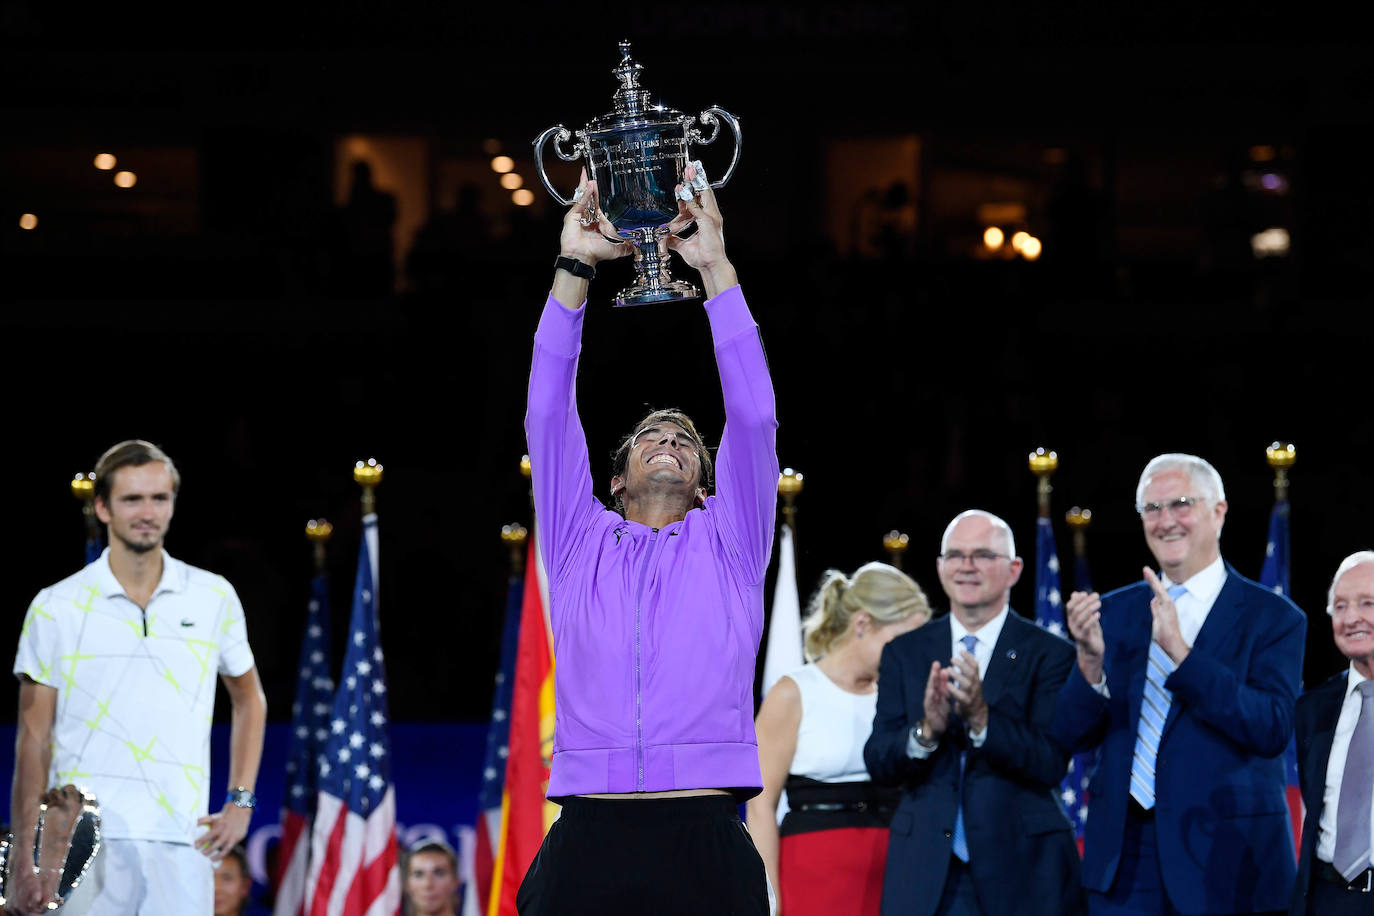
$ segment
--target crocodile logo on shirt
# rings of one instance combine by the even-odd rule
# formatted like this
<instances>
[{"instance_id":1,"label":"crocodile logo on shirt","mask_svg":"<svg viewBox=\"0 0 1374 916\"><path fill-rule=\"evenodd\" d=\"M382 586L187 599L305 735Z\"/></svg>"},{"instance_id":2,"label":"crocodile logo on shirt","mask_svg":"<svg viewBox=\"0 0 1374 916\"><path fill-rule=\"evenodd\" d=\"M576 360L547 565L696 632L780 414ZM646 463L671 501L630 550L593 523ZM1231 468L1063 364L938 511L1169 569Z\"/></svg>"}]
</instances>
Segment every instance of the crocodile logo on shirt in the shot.
<instances>
[{"instance_id":1,"label":"crocodile logo on shirt","mask_svg":"<svg viewBox=\"0 0 1374 916\"><path fill-rule=\"evenodd\" d=\"M182 627L190 627L194 626L194 621L190 619L182 619L180 623Z\"/></svg>"}]
</instances>

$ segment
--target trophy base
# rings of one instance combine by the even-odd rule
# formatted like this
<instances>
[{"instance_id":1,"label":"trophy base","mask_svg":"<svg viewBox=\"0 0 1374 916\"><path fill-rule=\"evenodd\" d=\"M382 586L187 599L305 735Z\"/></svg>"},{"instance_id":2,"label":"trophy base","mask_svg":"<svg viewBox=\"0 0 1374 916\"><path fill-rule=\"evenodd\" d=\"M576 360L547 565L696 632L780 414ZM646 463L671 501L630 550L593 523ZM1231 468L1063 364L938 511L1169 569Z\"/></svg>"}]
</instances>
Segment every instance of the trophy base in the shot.
<instances>
[{"instance_id":1,"label":"trophy base","mask_svg":"<svg viewBox=\"0 0 1374 916\"><path fill-rule=\"evenodd\" d=\"M697 299L702 296L694 285L684 281L676 280L654 287L636 284L620 291L615 298L615 307L625 307Z\"/></svg>"}]
</instances>

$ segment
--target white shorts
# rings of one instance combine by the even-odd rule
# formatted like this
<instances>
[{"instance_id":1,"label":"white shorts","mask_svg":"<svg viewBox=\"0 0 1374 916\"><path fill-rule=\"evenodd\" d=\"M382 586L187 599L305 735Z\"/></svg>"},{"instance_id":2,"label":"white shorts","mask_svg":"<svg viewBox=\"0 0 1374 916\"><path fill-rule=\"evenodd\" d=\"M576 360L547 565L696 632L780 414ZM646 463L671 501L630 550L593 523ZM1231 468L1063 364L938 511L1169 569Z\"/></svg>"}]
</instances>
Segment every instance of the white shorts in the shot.
<instances>
[{"instance_id":1,"label":"white shorts","mask_svg":"<svg viewBox=\"0 0 1374 916\"><path fill-rule=\"evenodd\" d=\"M213 871L210 859L190 845L150 840L105 839L89 871L61 909L64 916L211 916L213 909Z\"/></svg>"}]
</instances>

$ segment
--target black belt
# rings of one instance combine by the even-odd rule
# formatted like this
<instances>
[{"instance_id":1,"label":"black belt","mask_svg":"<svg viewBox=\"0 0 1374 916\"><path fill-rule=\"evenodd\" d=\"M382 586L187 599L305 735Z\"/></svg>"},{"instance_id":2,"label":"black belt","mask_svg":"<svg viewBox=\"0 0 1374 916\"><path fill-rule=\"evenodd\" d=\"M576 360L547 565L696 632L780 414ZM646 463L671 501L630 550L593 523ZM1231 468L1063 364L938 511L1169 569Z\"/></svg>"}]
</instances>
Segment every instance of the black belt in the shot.
<instances>
[{"instance_id":1,"label":"black belt","mask_svg":"<svg viewBox=\"0 0 1374 916\"><path fill-rule=\"evenodd\" d=\"M1366 868L1351 881L1347 881L1343 875L1330 863L1317 860L1317 877L1326 882L1341 886L1344 890L1355 893L1371 893L1374 889L1374 868Z\"/></svg>"},{"instance_id":2,"label":"black belt","mask_svg":"<svg viewBox=\"0 0 1374 916\"><path fill-rule=\"evenodd\" d=\"M844 811L890 813L896 809L892 806L868 801L855 801L851 802L806 802L795 805L789 805L789 809L797 811L828 812Z\"/></svg>"}]
</instances>

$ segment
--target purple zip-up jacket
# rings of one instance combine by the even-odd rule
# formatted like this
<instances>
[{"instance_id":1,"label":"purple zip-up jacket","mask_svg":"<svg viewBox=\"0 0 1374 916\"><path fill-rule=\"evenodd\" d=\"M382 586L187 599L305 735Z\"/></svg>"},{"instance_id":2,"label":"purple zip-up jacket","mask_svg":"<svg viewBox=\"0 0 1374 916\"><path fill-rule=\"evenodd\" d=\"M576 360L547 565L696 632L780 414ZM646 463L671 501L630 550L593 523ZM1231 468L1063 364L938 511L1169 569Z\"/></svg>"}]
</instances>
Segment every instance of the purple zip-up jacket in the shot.
<instances>
[{"instance_id":1,"label":"purple zip-up jacket","mask_svg":"<svg viewBox=\"0 0 1374 916\"><path fill-rule=\"evenodd\" d=\"M737 286L706 302L727 413L715 466L717 492L679 521L657 530L626 520L594 498L586 439L577 410L575 388L585 303L573 312L549 296L535 338L526 420L539 542L547 572L555 658L555 729L549 797L709 788L729 789L742 799L759 793L761 780L753 718L754 665L763 624L763 587L772 544L778 473L774 395L757 327Z\"/></svg>"}]
</instances>

